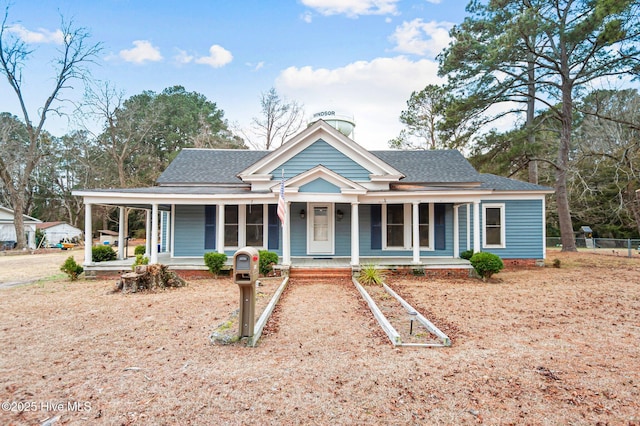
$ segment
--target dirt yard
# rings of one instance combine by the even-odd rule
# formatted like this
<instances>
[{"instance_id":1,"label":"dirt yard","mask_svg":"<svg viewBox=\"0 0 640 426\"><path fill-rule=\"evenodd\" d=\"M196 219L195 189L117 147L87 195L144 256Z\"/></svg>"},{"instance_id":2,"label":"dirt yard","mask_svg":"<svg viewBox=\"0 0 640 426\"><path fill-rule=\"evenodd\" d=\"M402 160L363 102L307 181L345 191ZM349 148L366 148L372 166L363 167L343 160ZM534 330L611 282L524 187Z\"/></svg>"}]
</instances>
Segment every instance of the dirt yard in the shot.
<instances>
[{"instance_id":1,"label":"dirt yard","mask_svg":"<svg viewBox=\"0 0 640 426\"><path fill-rule=\"evenodd\" d=\"M0 403L0 425L32 425L53 417L60 424L180 424L531 424L538 425L579 424L640 425L640 258L549 252L548 264L559 258L562 266L500 272L492 282L390 277L387 283L451 338L451 348L393 348L351 282L291 282L257 348L211 345L209 333L238 306L238 288L227 279L191 281L188 287L157 293L113 294L114 281L69 281L57 279L0 290Z\"/></svg>"}]
</instances>

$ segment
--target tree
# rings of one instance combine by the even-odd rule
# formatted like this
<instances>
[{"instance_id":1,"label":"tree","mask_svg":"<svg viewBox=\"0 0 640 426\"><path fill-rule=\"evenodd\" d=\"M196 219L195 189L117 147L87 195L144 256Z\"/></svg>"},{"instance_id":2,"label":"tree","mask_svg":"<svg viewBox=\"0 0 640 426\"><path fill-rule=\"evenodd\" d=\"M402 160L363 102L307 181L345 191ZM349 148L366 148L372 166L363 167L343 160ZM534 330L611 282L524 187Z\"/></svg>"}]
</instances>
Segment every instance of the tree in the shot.
<instances>
[{"instance_id":1,"label":"tree","mask_svg":"<svg viewBox=\"0 0 640 426\"><path fill-rule=\"evenodd\" d=\"M62 19L62 44L56 62L57 66L52 89L41 107L37 111L35 121L31 118L24 94L22 77L25 63L32 53L25 42L10 34L8 20L9 14L7 7L0 29L0 73L4 75L20 106L21 113L26 132L20 132L20 140L14 140L10 143L0 142L0 176L15 213L15 225L18 249L26 247L23 216L25 212L26 193L32 172L42 157L45 140L43 136L45 122L50 112L56 112L55 105L62 100L62 94L74 80L81 80L89 77L89 72L86 66L91 63L100 49L100 44L87 44L90 35L84 28L75 28L72 22L66 22ZM19 159L6 150L9 146L19 150L21 154ZM12 158L9 164L7 158Z\"/></svg>"},{"instance_id":2,"label":"tree","mask_svg":"<svg viewBox=\"0 0 640 426\"><path fill-rule=\"evenodd\" d=\"M490 22L500 26L490 31L492 35L503 34L499 37L479 38L483 42L488 42L477 52L488 54L489 61L483 59L481 63L489 67L479 68L478 80L497 81L511 78L515 87L530 87L531 81L522 77L523 73L517 70L535 71L536 100L546 104L556 120L560 123L560 135L555 162L555 193L563 251L575 251L576 247L568 196L567 182L574 116L574 101L582 88L595 81L610 77L638 73L637 57L640 52L640 16L637 1L629 0L491 0L484 7L477 1L470 2L470 10L479 12L478 22ZM524 42L517 44L520 56L526 60L527 67L515 67L514 50L508 47L508 40L519 40ZM493 19L503 15L505 10L511 10L510 19ZM472 34L463 33L461 39L471 44ZM492 104L501 102L503 97L491 98ZM509 64L514 64L513 73L509 72ZM492 62L501 66L491 68ZM455 74L455 66L450 70Z\"/></svg>"},{"instance_id":3,"label":"tree","mask_svg":"<svg viewBox=\"0 0 640 426\"><path fill-rule=\"evenodd\" d=\"M407 102L407 109L402 111L400 117L400 121L407 127L401 131L400 136L388 142L391 148L402 149L436 149L444 146L440 139L437 132L437 122L441 118L443 107L443 100L445 93L444 89L440 86L429 84L422 90L418 92L414 91Z\"/></svg>"},{"instance_id":4,"label":"tree","mask_svg":"<svg viewBox=\"0 0 640 426\"><path fill-rule=\"evenodd\" d=\"M640 235L640 207L635 191L640 185L640 95L636 89L618 90L600 90L590 93L581 103L579 109L584 112L576 129L575 138L577 142L571 156L572 166L569 183L570 197L575 217L582 223L590 225L602 236L618 237ZM603 116L616 116L616 121L603 118Z\"/></svg>"},{"instance_id":5,"label":"tree","mask_svg":"<svg viewBox=\"0 0 640 426\"><path fill-rule=\"evenodd\" d=\"M261 147L268 150L281 145L290 137L296 133L303 125L304 115L303 106L294 101L290 101L285 98L281 98L274 87L267 92L263 92L260 99L261 111L261 117L254 117L252 120L252 128L256 135L262 139L263 143L252 143L256 148Z\"/></svg>"}]
</instances>

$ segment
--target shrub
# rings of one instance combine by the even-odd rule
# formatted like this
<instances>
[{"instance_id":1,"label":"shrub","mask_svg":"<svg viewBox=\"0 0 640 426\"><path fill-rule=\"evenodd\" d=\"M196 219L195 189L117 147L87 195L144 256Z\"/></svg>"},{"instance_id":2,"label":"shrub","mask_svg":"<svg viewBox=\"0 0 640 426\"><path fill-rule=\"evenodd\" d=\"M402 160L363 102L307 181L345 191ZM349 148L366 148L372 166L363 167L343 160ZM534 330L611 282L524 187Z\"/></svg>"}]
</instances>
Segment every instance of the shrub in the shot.
<instances>
[{"instance_id":1,"label":"shrub","mask_svg":"<svg viewBox=\"0 0 640 426\"><path fill-rule=\"evenodd\" d=\"M480 277L484 280L489 279L495 273L497 273L505 267L502 260L499 256L492 253L486 252L478 252L473 255L470 259L471 264Z\"/></svg>"},{"instance_id":2,"label":"shrub","mask_svg":"<svg viewBox=\"0 0 640 426\"><path fill-rule=\"evenodd\" d=\"M139 245L135 247L134 252L135 255L144 255L146 252L146 246L144 245Z\"/></svg>"},{"instance_id":3,"label":"shrub","mask_svg":"<svg viewBox=\"0 0 640 426\"><path fill-rule=\"evenodd\" d=\"M466 250L460 253L460 258L467 260L470 260L474 253L474 251L472 250Z\"/></svg>"},{"instance_id":4,"label":"shrub","mask_svg":"<svg viewBox=\"0 0 640 426\"><path fill-rule=\"evenodd\" d=\"M358 278L359 281L364 284L370 284L381 285L384 280L384 276L382 272L373 264L369 264L362 267L359 273Z\"/></svg>"},{"instance_id":5,"label":"shrub","mask_svg":"<svg viewBox=\"0 0 640 426\"><path fill-rule=\"evenodd\" d=\"M117 256L116 252L112 249L110 245L100 245L92 247L92 262L99 262L116 260Z\"/></svg>"},{"instance_id":6,"label":"shrub","mask_svg":"<svg viewBox=\"0 0 640 426\"><path fill-rule=\"evenodd\" d=\"M277 253L265 250L259 250L259 269L260 273L266 276L273 271L273 265L278 263L279 258Z\"/></svg>"},{"instance_id":7,"label":"shrub","mask_svg":"<svg viewBox=\"0 0 640 426\"><path fill-rule=\"evenodd\" d=\"M149 258L144 256L144 254L136 254L136 258L133 264L132 265L132 270L135 270L135 267L141 265L148 265L149 263Z\"/></svg>"},{"instance_id":8,"label":"shrub","mask_svg":"<svg viewBox=\"0 0 640 426\"><path fill-rule=\"evenodd\" d=\"M561 260L556 258L553 261L553 267L556 268L560 268L561 266Z\"/></svg>"},{"instance_id":9,"label":"shrub","mask_svg":"<svg viewBox=\"0 0 640 426\"><path fill-rule=\"evenodd\" d=\"M73 256L69 256L59 270L66 273L69 277L71 281L77 280L79 276L83 271L83 267L77 264Z\"/></svg>"},{"instance_id":10,"label":"shrub","mask_svg":"<svg viewBox=\"0 0 640 426\"><path fill-rule=\"evenodd\" d=\"M227 259L227 255L223 253L209 252L210 253L205 253L204 257L204 261L209 270L213 275L217 277L225 263Z\"/></svg>"}]
</instances>

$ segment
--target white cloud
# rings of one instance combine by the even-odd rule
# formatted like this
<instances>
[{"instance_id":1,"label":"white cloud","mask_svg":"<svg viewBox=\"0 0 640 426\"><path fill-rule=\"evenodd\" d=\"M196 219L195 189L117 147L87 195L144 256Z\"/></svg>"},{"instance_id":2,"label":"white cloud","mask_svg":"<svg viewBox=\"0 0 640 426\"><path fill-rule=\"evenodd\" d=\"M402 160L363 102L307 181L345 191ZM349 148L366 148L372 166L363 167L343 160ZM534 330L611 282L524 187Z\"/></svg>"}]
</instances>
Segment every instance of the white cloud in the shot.
<instances>
[{"instance_id":1,"label":"white cloud","mask_svg":"<svg viewBox=\"0 0 640 426\"><path fill-rule=\"evenodd\" d=\"M36 31L27 30L23 25L15 24L7 27L6 29L9 33L13 33L21 40L26 43L49 43L62 44L64 40L64 33L59 29L54 31L50 31L41 28Z\"/></svg>"},{"instance_id":2,"label":"white cloud","mask_svg":"<svg viewBox=\"0 0 640 426\"><path fill-rule=\"evenodd\" d=\"M436 21L424 22L419 18L409 22L404 22L396 28L394 33L390 36L390 40L396 44L393 50L403 53L419 55L427 55L434 57L447 47L450 41L449 31L454 24L447 22L434 22Z\"/></svg>"},{"instance_id":3,"label":"white cloud","mask_svg":"<svg viewBox=\"0 0 640 426\"><path fill-rule=\"evenodd\" d=\"M120 51L119 55L124 61L140 64L149 61L155 62L160 61L163 59L158 48L154 47L148 40L136 40L132 42L134 46L132 49L125 49Z\"/></svg>"},{"instance_id":4,"label":"white cloud","mask_svg":"<svg viewBox=\"0 0 640 426\"><path fill-rule=\"evenodd\" d=\"M217 45L212 45L209 50L209 56L202 57L198 58L195 62L201 64L205 64L210 66L214 68L218 68L223 66L231 62L233 58L233 56L230 51L227 50L221 46Z\"/></svg>"},{"instance_id":5,"label":"white cloud","mask_svg":"<svg viewBox=\"0 0 640 426\"><path fill-rule=\"evenodd\" d=\"M312 23L313 19L313 17L312 13L307 11L301 15L301 19L306 23Z\"/></svg>"},{"instance_id":6,"label":"white cloud","mask_svg":"<svg viewBox=\"0 0 640 426\"><path fill-rule=\"evenodd\" d=\"M394 15L398 14L396 4L400 0L302 0L301 2L306 6L317 11L324 16L343 14L349 17L356 17L360 15L385 15L390 14Z\"/></svg>"},{"instance_id":7,"label":"white cloud","mask_svg":"<svg viewBox=\"0 0 640 426\"><path fill-rule=\"evenodd\" d=\"M278 91L289 98L304 104L307 115L329 108L353 114L356 122L355 140L364 147L370 149L386 149L388 141L397 136L402 128L399 118L401 111L405 108L412 91L421 90L428 84L437 84L443 81L437 77L438 64L434 61L427 59L412 61L403 56L390 58L377 58L371 61L358 61L339 68L333 69L305 67L290 67L282 71L275 82Z\"/></svg>"},{"instance_id":8,"label":"white cloud","mask_svg":"<svg viewBox=\"0 0 640 426\"><path fill-rule=\"evenodd\" d=\"M189 55L188 52L184 51L185 50L178 49L178 54L173 58L180 64L186 64L190 63L194 60L194 56L193 55Z\"/></svg>"}]
</instances>

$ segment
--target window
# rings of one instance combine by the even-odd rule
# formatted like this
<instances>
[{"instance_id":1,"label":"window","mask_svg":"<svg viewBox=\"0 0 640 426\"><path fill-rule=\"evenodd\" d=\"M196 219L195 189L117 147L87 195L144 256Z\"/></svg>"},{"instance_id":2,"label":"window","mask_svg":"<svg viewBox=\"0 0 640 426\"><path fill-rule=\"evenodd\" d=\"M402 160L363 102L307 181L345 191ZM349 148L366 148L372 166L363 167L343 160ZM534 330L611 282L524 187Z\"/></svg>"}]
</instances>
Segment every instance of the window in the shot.
<instances>
[{"instance_id":1,"label":"window","mask_svg":"<svg viewBox=\"0 0 640 426\"><path fill-rule=\"evenodd\" d=\"M225 227L224 242L225 246L232 247L239 247L239 210L238 205L225 205Z\"/></svg>"},{"instance_id":2,"label":"window","mask_svg":"<svg viewBox=\"0 0 640 426\"><path fill-rule=\"evenodd\" d=\"M263 238L263 212L264 210L263 205L246 205L246 246L255 246L260 247L264 245Z\"/></svg>"},{"instance_id":3,"label":"window","mask_svg":"<svg viewBox=\"0 0 640 426\"><path fill-rule=\"evenodd\" d=\"M505 234L504 211L504 204L483 204L483 219L484 227L483 246L489 248L505 248Z\"/></svg>"},{"instance_id":4,"label":"window","mask_svg":"<svg viewBox=\"0 0 640 426\"><path fill-rule=\"evenodd\" d=\"M419 204L419 243L421 247L430 247L430 213L431 211L430 204Z\"/></svg>"},{"instance_id":5,"label":"window","mask_svg":"<svg viewBox=\"0 0 640 426\"><path fill-rule=\"evenodd\" d=\"M404 226L404 204L388 204L386 207L386 247L404 247L404 237L405 233Z\"/></svg>"}]
</instances>

